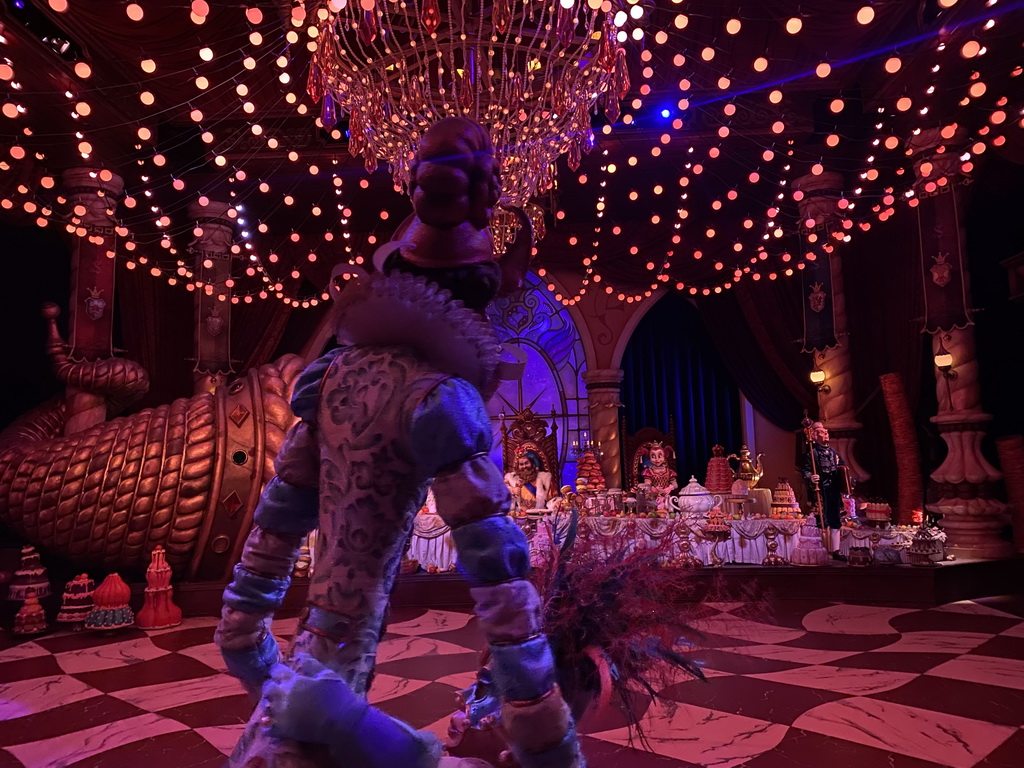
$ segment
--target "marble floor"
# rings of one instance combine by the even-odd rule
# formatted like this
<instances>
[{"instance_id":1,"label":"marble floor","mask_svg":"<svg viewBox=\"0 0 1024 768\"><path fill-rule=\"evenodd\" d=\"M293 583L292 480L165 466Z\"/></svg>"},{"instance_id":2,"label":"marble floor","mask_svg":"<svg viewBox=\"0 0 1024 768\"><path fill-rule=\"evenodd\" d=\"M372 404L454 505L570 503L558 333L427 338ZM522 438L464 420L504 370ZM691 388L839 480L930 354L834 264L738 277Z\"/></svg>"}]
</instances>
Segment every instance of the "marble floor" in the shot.
<instances>
[{"instance_id":1,"label":"marble floor","mask_svg":"<svg viewBox=\"0 0 1024 768\"><path fill-rule=\"evenodd\" d=\"M584 747L593 768L711 767L716 768L937 768L1021 768L1024 764L1024 598L989 598L923 610L843 604L785 602L771 611L738 602L704 604L697 615L701 643L692 653L707 672L708 682L681 681L660 692L662 700L646 703L646 726L651 752L631 744L621 716L613 712L581 723ZM213 768L224 764L250 708L238 684L226 674L212 640L214 619L190 619L175 629L159 631L126 630L116 634L56 633L27 640L6 634L0 652L0 768ZM382 646L372 701L417 727L444 733L456 691L472 681L482 641L473 616L458 611L412 610L395 616ZM285 643L294 631L295 619L276 623L275 632Z\"/></svg>"}]
</instances>

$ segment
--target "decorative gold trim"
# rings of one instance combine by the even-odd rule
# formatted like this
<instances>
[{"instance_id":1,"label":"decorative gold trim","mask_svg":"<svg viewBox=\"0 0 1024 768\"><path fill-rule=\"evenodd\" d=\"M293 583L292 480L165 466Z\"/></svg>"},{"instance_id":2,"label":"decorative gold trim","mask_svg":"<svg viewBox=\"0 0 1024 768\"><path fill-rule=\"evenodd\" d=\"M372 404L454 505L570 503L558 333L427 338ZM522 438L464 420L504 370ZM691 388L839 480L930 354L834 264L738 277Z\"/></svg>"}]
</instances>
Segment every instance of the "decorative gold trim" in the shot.
<instances>
[{"instance_id":1,"label":"decorative gold trim","mask_svg":"<svg viewBox=\"0 0 1024 768\"><path fill-rule=\"evenodd\" d=\"M249 383L249 396L253 411L250 420L254 437L254 449L248 458L252 465L252 473L248 496L244 508L244 515L238 527L238 532L230 560L223 577L228 578L234 563L240 560L248 532L251 528L254 512L263 488L262 478L265 459L264 405L261 386L257 370L249 369L247 376Z\"/></svg>"},{"instance_id":2,"label":"decorative gold trim","mask_svg":"<svg viewBox=\"0 0 1024 768\"><path fill-rule=\"evenodd\" d=\"M227 432L226 404L227 398L227 387L218 387L214 394L216 406L215 432L216 436L213 475L208 502L201 530L194 549L188 571L189 581L195 578L207 548L221 492L226 454Z\"/></svg>"}]
</instances>

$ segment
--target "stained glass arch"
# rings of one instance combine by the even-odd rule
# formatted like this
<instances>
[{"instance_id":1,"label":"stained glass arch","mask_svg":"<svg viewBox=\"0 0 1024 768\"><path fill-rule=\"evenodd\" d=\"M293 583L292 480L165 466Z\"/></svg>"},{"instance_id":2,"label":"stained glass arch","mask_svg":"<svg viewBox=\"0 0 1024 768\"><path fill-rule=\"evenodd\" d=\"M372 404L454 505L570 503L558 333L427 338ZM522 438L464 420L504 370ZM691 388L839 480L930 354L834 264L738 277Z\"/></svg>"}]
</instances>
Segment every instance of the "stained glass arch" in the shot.
<instances>
[{"instance_id":1,"label":"stained glass arch","mask_svg":"<svg viewBox=\"0 0 1024 768\"><path fill-rule=\"evenodd\" d=\"M501 466L500 423L502 413L508 418L528 407L541 418L550 418L553 409L558 428L561 484L571 484L575 478L574 446L581 444L581 434L589 431L588 401L582 375L586 368L585 350L579 331L567 309L557 301L541 279L528 272L522 291L498 300L489 307L488 315L502 343L516 344L527 353L527 364L522 380L502 383L488 405L495 436L494 460Z\"/></svg>"}]
</instances>

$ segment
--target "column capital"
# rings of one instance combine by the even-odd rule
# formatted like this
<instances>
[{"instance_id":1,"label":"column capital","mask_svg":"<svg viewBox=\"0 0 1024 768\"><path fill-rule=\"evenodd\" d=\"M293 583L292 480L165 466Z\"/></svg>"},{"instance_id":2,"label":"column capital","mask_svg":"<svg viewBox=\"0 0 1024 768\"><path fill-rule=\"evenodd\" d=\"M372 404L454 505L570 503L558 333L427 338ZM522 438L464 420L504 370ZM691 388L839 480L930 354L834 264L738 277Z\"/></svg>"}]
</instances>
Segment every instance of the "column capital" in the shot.
<instances>
[{"instance_id":1,"label":"column capital","mask_svg":"<svg viewBox=\"0 0 1024 768\"><path fill-rule=\"evenodd\" d=\"M113 211L122 196L124 189L123 181L120 176L110 171L87 167L67 168L62 174L63 188L73 206L80 205L85 208L84 214L77 214L85 227L110 227L113 221Z\"/></svg>"},{"instance_id":2,"label":"column capital","mask_svg":"<svg viewBox=\"0 0 1024 768\"><path fill-rule=\"evenodd\" d=\"M188 207L188 214L190 218L206 220L234 228L235 219L227 214L232 207L229 203L218 201L212 201L207 199L205 203L198 200L191 202Z\"/></svg>"},{"instance_id":3,"label":"column capital","mask_svg":"<svg viewBox=\"0 0 1024 768\"><path fill-rule=\"evenodd\" d=\"M70 194L100 191L109 196L119 198L123 194L124 188L123 180L119 175L108 170L86 167L67 168L62 173L62 180L65 190Z\"/></svg>"},{"instance_id":4,"label":"column capital","mask_svg":"<svg viewBox=\"0 0 1024 768\"><path fill-rule=\"evenodd\" d=\"M945 177L953 183L963 179L959 157L955 152L947 151L938 152L940 148L959 143L966 139L967 133L963 127L958 126L950 137L943 136L942 131L947 129L934 128L924 129L912 136L905 143L913 158L915 174L915 187L919 187L930 181Z\"/></svg>"},{"instance_id":5,"label":"column capital","mask_svg":"<svg viewBox=\"0 0 1024 768\"><path fill-rule=\"evenodd\" d=\"M803 198L797 202L802 219L813 219L816 224L821 224L825 219L839 215L837 204L842 194L844 180L843 175L837 172L826 171L819 174L809 174L798 177L792 182L792 188L803 193Z\"/></svg>"},{"instance_id":6,"label":"column capital","mask_svg":"<svg viewBox=\"0 0 1024 768\"><path fill-rule=\"evenodd\" d=\"M618 391L621 387L622 382L624 378L624 370L616 368L610 368L608 369L590 369L582 372L582 378L587 388L588 392L601 389Z\"/></svg>"},{"instance_id":7,"label":"column capital","mask_svg":"<svg viewBox=\"0 0 1024 768\"><path fill-rule=\"evenodd\" d=\"M223 258L232 248L236 220L228 215L228 211L233 209L230 204L218 201L209 201L201 202L197 200L188 205L188 215L197 222L201 232L190 244L200 265L207 255ZM224 279L229 275L219 275L220 279Z\"/></svg>"}]
</instances>

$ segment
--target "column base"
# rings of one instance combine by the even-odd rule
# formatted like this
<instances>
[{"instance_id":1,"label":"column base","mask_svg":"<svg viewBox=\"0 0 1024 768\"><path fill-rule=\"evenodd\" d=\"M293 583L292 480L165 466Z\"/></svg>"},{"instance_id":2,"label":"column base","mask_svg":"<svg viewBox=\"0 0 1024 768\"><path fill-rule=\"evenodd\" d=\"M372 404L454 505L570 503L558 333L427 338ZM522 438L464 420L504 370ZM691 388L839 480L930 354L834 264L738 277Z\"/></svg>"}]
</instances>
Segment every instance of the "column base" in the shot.
<instances>
[{"instance_id":1,"label":"column base","mask_svg":"<svg viewBox=\"0 0 1024 768\"><path fill-rule=\"evenodd\" d=\"M1015 552L1013 542L999 538L1007 523L1008 505L995 499L973 498L969 499L945 498L934 504L925 505L929 511L941 515L940 526L947 534L946 550L960 559L978 559L993 560L1013 557Z\"/></svg>"}]
</instances>

